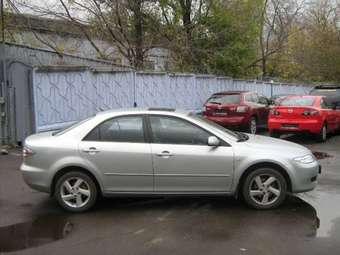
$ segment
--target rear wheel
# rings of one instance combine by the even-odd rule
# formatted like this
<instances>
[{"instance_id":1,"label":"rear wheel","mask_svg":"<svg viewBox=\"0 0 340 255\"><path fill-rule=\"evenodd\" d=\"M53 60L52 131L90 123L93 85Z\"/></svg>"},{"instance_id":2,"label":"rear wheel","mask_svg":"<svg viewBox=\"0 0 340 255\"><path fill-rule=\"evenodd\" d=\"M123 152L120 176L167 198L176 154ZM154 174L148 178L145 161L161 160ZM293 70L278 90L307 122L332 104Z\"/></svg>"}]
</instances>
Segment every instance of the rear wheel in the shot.
<instances>
[{"instance_id":1,"label":"rear wheel","mask_svg":"<svg viewBox=\"0 0 340 255\"><path fill-rule=\"evenodd\" d=\"M242 194L245 201L250 207L257 209L272 209L277 207L281 205L284 201L286 197L287 193L287 183L285 179L281 173L274 169L268 168L261 168L255 170L248 174L244 182L242 189Z\"/></svg>"},{"instance_id":2,"label":"rear wheel","mask_svg":"<svg viewBox=\"0 0 340 255\"><path fill-rule=\"evenodd\" d=\"M65 209L72 212L83 212L88 210L93 207L96 201L98 192L95 184L91 177L84 173L76 171L72 171L61 176L57 181L55 191L55 197L60 205Z\"/></svg>"},{"instance_id":3,"label":"rear wheel","mask_svg":"<svg viewBox=\"0 0 340 255\"><path fill-rule=\"evenodd\" d=\"M321 142L325 142L327 139L327 126L328 125L324 124L320 131L316 136L317 141Z\"/></svg>"},{"instance_id":4,"label":"rear wheel","mask_svg":"<svg viewBox=\"0 0 340 255\"><path fill-rule=\"evenodd\" d=\"M249 121L248 126L248 132L252 134L256 134L257 130L257 121L256 117L252 116Z\"/></svg>"}]
</instances>

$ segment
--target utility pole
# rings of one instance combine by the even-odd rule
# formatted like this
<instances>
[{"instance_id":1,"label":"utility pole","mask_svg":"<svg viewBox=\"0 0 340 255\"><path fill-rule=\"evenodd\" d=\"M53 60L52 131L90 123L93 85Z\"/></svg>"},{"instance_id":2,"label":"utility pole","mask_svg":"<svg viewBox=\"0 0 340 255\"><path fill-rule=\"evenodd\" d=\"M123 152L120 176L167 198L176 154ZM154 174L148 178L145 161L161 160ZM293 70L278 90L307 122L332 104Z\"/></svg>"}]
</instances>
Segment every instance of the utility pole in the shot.
<instances>
[{"instance_id":1,"label":"utility pole","mask_svg":"<svg viewBox=\"0 0 340 255\"><path fill-rule=\"evenodd\" d=\"M0 68L1 66L0 75L0 127L0 146L1 148L3 144L5 139L5 125L4 121L6 117L5 114L5 102L6 92L5 94L6 88L6 76L5 45L5 26L4 21L5 23L4 12L4 0L0 0L0 10L1 20L0 18L1 25L0 30L1 28L0 55Z\"/></svg>"}]
</instances>

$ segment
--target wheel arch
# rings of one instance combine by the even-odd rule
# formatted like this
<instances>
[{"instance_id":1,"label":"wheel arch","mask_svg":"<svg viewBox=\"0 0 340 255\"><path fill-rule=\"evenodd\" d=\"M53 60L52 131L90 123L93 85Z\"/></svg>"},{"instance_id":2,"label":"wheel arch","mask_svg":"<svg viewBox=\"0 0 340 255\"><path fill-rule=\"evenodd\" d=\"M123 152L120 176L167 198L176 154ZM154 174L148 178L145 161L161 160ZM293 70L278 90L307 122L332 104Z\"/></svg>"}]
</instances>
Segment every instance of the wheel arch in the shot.
<instances>
[{"instance_id":1,"label":"wheel arch","mask_svg":"<svg viewBox=\"0 0 340 255\"><path fill-rule=\"evenodd\" d=\"M281 165L271 162L258 162L253 165L249 166L246 170L245 169L240 177L237 188L235 193L237 197L238 195L239 197L239 193L242 189L242 187L248 174L254 170L261 168L267 168L265 167L271 168L277 171L282 174L285 179L287 183L287 190L288 192L292 192L292 182L290 177L286 169L284 169Z\"/></svg>"},{"instance_id":2,"label":"wheel arch","mask_svg":"<svg viewBox=\"0 0 340 255\"><path fill-rule=\"evenodd\" d=\"M102 189L100 184L98 180L94 174L92 172L85 168L81 166L75 166L77 165L73 166L67 166L60 169L55 173L52 179L50 191L50 195L53 196L55 191L55 187L58 179L65 174L69 172L76 171L86 174L90 177L91 177L95 184L98 191L98 194L102 195Z\"/></svg>"}]
</instances>

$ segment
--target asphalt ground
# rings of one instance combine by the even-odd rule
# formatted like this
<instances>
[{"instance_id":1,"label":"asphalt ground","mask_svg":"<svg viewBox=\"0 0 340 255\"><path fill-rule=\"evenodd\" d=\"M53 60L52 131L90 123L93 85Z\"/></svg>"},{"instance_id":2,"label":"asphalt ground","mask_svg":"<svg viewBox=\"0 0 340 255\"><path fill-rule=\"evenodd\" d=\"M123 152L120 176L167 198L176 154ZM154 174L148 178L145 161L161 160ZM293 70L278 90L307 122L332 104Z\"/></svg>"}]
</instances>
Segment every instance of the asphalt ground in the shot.
<instances>
[{"instance_id":1,"label":"asphalt ground","mask_svg":"<svg viewBox=\"0 0 340 255\"><path fill-rule=\"evenodd\" d=\"M49 195L32 190L23 181L19 168L22 161L20 151L16 149L10 150L9 155L0 155L0 253L27 254L101 254L196 254L259 254L263 255L288 254L340 254L340 136L333 136L325 143L316 143L312 137L299 135L284 138L304 145L311 149L319 158L323 169L317 187L314 191L289 197L281 208L268 211L259 211L247 208L243 202L229 197L187 197L123 198L101 199L92 211L80 214L73 214L63 211Z\"/></svg>"}]
</instances>

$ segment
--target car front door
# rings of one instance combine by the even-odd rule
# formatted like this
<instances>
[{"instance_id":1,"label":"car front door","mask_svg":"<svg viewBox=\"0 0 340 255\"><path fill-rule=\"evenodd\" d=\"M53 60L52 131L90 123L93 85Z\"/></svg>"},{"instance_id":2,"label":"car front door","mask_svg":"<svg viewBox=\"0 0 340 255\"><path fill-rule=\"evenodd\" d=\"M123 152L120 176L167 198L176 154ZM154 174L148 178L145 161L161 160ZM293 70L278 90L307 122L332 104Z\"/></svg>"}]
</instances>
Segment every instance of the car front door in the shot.
<instances>
[{"instance_id":1,"label":"car front door","mask_svg":"<svg viewBox=\"0 0 340 255\"><path fill-rule=\"evenodd\" d=\"M208 137L213 135L212 134L188 121L177 117L169 116L150 115L149 120L151 135L151 147L154 171L155 192L171 193L184 192L192 193L219 192L228 192L231 188L234 165L234 155L232 147L221 140L221 145L217 147L208 146Z\"/></svg>"},{"instance_id":2,"label":"car front door","mask_svg":"<svg viewBox=\"0 0 340 255\"><path fill-rule=\"evenodd\" d=\"M335 109L333 109L333 105L328 102L324 98L320 99L320 105L322 110L321 110L326 116L327 126L328 124L327 128L329 131L333 131L337 129L339 124L338 121L338 117L337 113Z\"/></svg>"},{"instance_id":3,"label":"car front door","mask_svg":"<svg viewBox=\"0 0 340 255\"><path fill-rule=\"evenodd\" d=\"M145 123L143 115L127 115L106 120L93 129L79 144L79 150L81 154L96 170L100 172L104 186L105 192L153 192L153 172L151 154L151 148L150 143L146 142L144 129Z\"/></svg>"}]
</instances>

